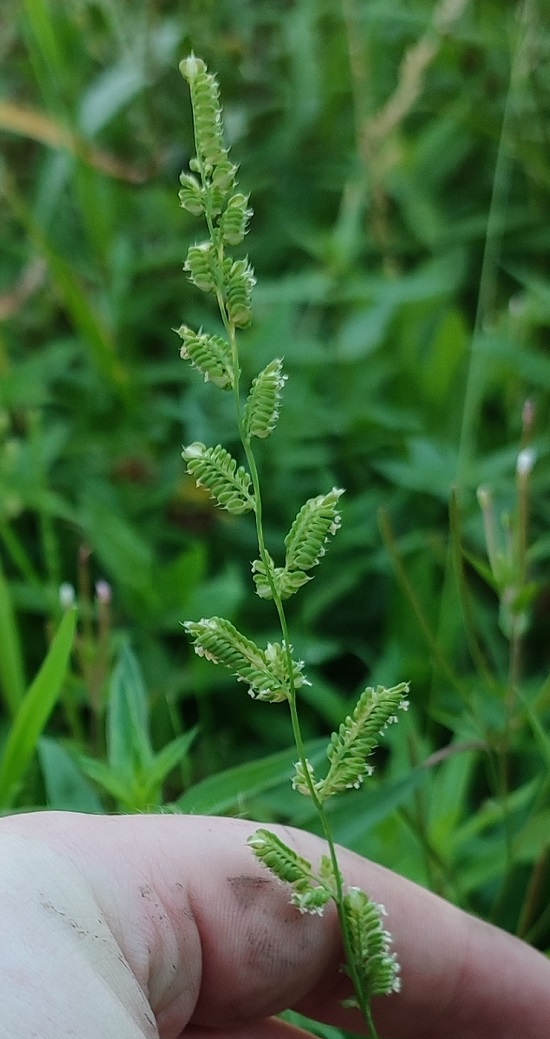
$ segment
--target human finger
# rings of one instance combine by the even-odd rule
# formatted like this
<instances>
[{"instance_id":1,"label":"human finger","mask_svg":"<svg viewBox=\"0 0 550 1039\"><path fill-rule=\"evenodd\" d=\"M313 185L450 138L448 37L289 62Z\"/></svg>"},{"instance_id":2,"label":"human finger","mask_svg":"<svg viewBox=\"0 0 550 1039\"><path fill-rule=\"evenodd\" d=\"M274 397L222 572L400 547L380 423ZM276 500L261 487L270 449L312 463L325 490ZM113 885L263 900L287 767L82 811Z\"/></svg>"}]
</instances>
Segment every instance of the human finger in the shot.
<instances>
[{"instance_id":1,"label":"human finger","mask_svg":"<svg viewBox=\"0 0 550 1039\"><path fill-rule=\"evenodd\" d=\"M329 908L322 918L300 915L288 902L288 891L257 864L245 842L255 825L242 820L163 816L112 818L53 815L39 817L45 838L71 857L87 875L136 976L145 987L162 1037L179 1036L186 1026L221 1029L239 1028L293 1005L316 1019L360 1031L363 1027L356 1014L341 1007L341 999L350 994L348 981L341 971L342 950L335 913ZM343 849L339 860L347 883L360 886L389 909L388 923L402 967L403 992L376 1000L375 1015L381 1032L396 1039L485 1038L487 1033L500 1039L539 1039L550 1027L550 965L540 954L508 935L470 917L413 884ZM317 838L298 830L277 831L311 861L318 861L324 846Z\"/></svg>"}]
</instances>

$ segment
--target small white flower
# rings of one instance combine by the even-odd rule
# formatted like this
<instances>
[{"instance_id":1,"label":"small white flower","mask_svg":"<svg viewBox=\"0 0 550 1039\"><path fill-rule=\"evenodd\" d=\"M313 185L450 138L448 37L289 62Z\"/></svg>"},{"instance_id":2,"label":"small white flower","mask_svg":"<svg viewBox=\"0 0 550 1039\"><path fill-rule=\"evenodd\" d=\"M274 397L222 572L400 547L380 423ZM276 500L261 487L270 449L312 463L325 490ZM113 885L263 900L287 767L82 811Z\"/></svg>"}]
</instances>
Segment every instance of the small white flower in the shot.
<instances>
[{"instance_id":1,"label":"small white flower","mask_svg":"<svg viewBox=\"0 0 550 1039\"><path fill-rule=\"evenodd\" d=\"M107 581L101 579L96 582L95 587L96 597L98 602L104 604L110 603L112 598L112 589L110 585Z\"/></svg>"},{"instance_id":2,"label":"small white flower","mask_svg":"<svg viewBox=\"0 0 550 1039\"><path fill-rule=\"evenodd\" d=\"M491 495L490 491L487 487L483 486L479 486L477 490L477 497L479 505L483 509L487 508L491 503Z\"/></svg>"},{"instance_id":3,"label":"small white flower","mask_svg":"<svg viewBox=\"0 0 550 1039\"><path fill-rule=\"evenodd\" d=\"M192 53L188 57L180 62L179 67L182 75L191 83L199 74L205 70L205 65L203 61Z\"/></svg>"},{"instance_id":4,"label":"small white flower","mask_svg":"<svg viewBox=\"0 0 550 1039\"><path fill-rule=\"evenodd\" d=\"M518 453L516 464L516 472L518 476L523 477L530 475L536 460L536 451L532 448L525 448Z\"/></svg>"},{"instance_id":5,"label":"small white flower","mask_svg":"<svg viewBox=\"0 0 550 1039\"><path fill-rule=\"evenodd\" d=\"M74 586L68 582L63 582L59 588L59 601L63 609L70 609L75 603L76 595Z\"/></svg>"}]
</instances>

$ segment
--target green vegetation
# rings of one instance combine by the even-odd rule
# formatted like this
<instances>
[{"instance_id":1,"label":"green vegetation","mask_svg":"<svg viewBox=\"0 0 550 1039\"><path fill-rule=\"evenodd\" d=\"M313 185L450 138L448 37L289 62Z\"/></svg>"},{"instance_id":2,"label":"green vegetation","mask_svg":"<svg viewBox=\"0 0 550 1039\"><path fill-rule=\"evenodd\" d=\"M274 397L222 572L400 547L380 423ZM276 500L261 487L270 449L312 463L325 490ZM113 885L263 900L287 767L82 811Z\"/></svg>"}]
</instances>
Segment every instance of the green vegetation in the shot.
<instances>
[{"instance_id":1,"label":"green vegetation","mask_svg":"<svg viewBox=\"0 0 550 1039\"><path fill-rule=\"evenodd\" d=\"M260 645L279 640L271 604L250 594L250 565L258 554L250 519L222 512L185 470L180 445L218 443L238 455L232 395L215 391L180 359L179 325L221 334L209 302L180 271L197 233L196 218L177 206L178 177L194 149L191 116L177 61L192 48L217 72L223 93L227 134L244 196L252 193L256 218L246 245L257 274L253 325L241 333L244 383L281 355L289 376L276 434L263 442L259 457L267 548L275 557L299 508L322 488L343 487L342 526L313 582L286 604L295 652L313 685L301 688L303 736L313 767L323 758L327 735L351 712L362 688L411 681L411 709L374 760L377 769L367 785L326 803L334 837L546 949L550 948L550 757L549 602L550 512L548 324L550 37L548 0L521 3L333 0L194 0L153 4L3 0L1 41L0 488L0 806L4 811L45 805L89 811L175 809L239 814L320 829L310 801L289 788L293 735L284 703L259 710L229 673L192 654L181 622L220 615ZM76 589L78 623L70 669L66 662L74 621L69 584Z\"/></svg>"}]
</instances>

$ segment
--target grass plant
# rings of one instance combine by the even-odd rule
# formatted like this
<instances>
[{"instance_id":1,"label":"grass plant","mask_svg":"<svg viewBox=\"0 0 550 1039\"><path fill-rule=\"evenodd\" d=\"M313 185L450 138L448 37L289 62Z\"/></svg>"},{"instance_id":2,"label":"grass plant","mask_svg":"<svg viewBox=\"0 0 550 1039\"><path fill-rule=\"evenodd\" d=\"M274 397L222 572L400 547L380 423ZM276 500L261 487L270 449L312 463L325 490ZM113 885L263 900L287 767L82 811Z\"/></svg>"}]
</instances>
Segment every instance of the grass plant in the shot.
<instances>
[{"instance_id":1,"label":"grass plant","mask_svg":"<svg viewBox=\"0 0 550 1039\"><path fill-rule=\"evenodd\" d=\"M376 749L370 781L323 803L334 838L547 950L550 946L548 604L550 367L547 356L549 215L549 20L546 0L510 4L305 0L289 5L262 0L108 4L4 0L0 17L0 571L0 763L14 761L15 722L64 618L69 584L80 615L69 669L47 688L48 710L36 714L4 808L56 807L90 811L145 810L224 812L323 830L312 799L287 786L296 755L289 710L247 708L229 671L196 656L181 638L181 618L222 617L258 647L283 643L276 608L249 594L249 560L260 559L253 520L224 511L181 465L174 444L219 444L250 472L235 420L235 393L207 384L179 359L172 327L184 315L189 327L227 339L222 320L178 268L196 236L197 217L177 207L173 184L188 160L193 120L182 100L177 58L193 46L223 82L227 140L241 161L240 194L254 193L254 323L237 333L242 388L285 352L290 366L281 418L273 435L257 439L265 548L284 571L287 535L304 502L345 485L344 522L308 586L283 602L295 654L312 684L299 686L300 722L306 757L322 777L327 735L352 715L362 689L410 680L414 695L387 748Z\"/></svg>"},{"instance_id":2,"label":"grass plant","mask_svg":"<svg viewBox=\"0 0 550 1039\"><path fill-rule=\"evenodd\" d=\"M332 735L327 749L328 771L320 778L306 755L298 707L298 692L308 681L303 672L304 663L294 658L284 602L312 579L310 572L324 557L327 543L340 527L339 488L308 499L298 512L284 540L284 566L277 566L267 548L261 486L254 444L271 436L277 423L286 376L281 358L272 359L252 380L243 405L239 332L251 322L251 300L255 279L247 258L234 260L226 249L242 245L252 213L248 198L238 190L237 173L224 142L222 112L217 81L201 59L192 54L179 64L191 92L196 155L190 160L191 173L181 173L180 203L185 210L205 220L209 238L189 247L185 268L193 284L216 299L223 330L222 336L183 326L178 330L183 343L181 354L209 383L233 393L238 436L246 461L246 469L220 444L212 448L195 441L182 451L190 475L230 514L254 513L259 556L251 565L256 595L273 602L280 626L281 642L268 642L265 650L239 632L231 622L216 616L184 623L198 655L229 669L247 687L251 697L272 703L287 701L297 756L292 786L313 802L328 846L317 870L268 829L260 829L248 840L257 858L292 889L291 902L302 912L321 913L329 900L336 904L346 957L346 968L356 993L350 1004L360 1009L372 1035L377 1036L370 1005L372 996L399 990L399 968L381 915L386 911L358 889L345 889L325 802L339 792L359 787L372 768L368 761L389 723L397 720L397 710L408 707L406 682L391 688L364 689L353 711Z\"/></svg>"}]
</instances>

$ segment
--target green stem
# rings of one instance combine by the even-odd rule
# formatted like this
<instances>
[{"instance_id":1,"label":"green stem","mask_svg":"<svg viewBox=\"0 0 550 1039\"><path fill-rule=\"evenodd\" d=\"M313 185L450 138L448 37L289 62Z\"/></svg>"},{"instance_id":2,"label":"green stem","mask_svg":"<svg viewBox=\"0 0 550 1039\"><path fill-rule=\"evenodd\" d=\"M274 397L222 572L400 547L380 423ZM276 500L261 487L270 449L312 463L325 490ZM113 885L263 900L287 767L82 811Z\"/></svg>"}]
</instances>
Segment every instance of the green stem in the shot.
<instances>
[{"instance_id":1,"label":"green stem","mask_svg":"<svg viewBox=\"0 0 550 1039\"><path fill-rule=\"evenodd\" d=\"M347 964L360 1010L369 1026L373 1039L379 1039L372 1017L369 1002L366 998L355 966L351 941L344 911L344 892L333 835L324 807L318 796L308 768L297 708L297 700L295 690L291 688L291 696L289 700L290 713L294 739L302 768L323 832L328 847L335 883L336 893L334 899L338 915ZM284 618L284 611L281 604L277 604L278 609ZM285 637L285 644L288 645L288 633ZM286 630L286 620L283 629L283 634ZM291 667L289 663L289 672L291 675Z\"/></svg>"}]
</instances>

